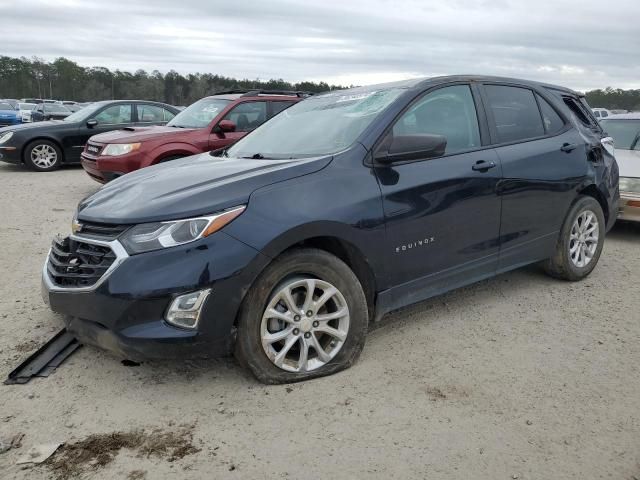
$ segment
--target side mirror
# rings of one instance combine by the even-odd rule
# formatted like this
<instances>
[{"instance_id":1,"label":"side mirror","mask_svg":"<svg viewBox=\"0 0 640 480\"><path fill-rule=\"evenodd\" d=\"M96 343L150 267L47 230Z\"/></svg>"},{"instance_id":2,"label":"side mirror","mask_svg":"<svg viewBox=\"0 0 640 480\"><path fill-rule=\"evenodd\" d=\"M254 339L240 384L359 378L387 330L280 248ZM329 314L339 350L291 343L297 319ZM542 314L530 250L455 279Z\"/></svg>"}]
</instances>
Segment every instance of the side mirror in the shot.
<instances>
[{"instance_id":1,"label":"side mirror","mask_svg":"<svg viewBox=\"0 0 640 480\"><path fill-rule=\"evenodd\" d=\"M233 121L229 120L223 120L219 122L218 126L220 131L224 133L233 132L236 130L236 125Z\"/></svg>"},{"instance_id":2,"label":"side mirror","mask_svg":"<svg viewBox=\"0 0 640 480\"><path fill-rule=\"evenodd\" d=\"M98 125L98 121L94 119L91 119L86 122L86 126L89 128L93 128Z\"/></svg>"},{"instance_id":3,"label":"side mirror","mask_svg":"<svg viewBox=\"0 0 640 480\"><path fill-rule=\"evenodd\" d=\"M414 160L419 160L439 157L444 155L447 143L447 139L444 135L426 134L413 134L409 135L388 136L383 143L376 154L375 160L381 163L389 163Z\"/></svg>"}]
</instances>

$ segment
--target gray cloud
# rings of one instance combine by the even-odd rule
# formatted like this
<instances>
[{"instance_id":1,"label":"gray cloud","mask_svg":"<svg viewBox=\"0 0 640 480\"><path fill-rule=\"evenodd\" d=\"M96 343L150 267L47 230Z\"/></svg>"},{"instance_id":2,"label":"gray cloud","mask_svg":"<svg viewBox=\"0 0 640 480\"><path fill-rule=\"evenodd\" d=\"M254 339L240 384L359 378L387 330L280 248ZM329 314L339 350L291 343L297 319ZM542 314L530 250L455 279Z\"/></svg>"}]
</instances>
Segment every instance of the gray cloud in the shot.
<instances>
[{"instance_id":1,"label":"gray cloud","mask_svg":"<svg viewBox=\"0 0 640 480\"><path fill-rule=\"evenodd\" d=\"M290 81L317 80L346 84L366 84L409 77L464 73L496 74L541 80L583 90L605 87L640 88L640 38L636 22L640 12L638 0L619 0L610 6L582 0L539 0L531 3L518 0L451 0L435 2L414 1L366 0L309 2L288 0L229 2L202 0L111 0L104 2L78 0L2 0L3 25L12 25L29 35L3 35L1 54L15 56L40 56L50 60L62 55L87 66L104 66L123 70L156 69L164 72L173 69L181 73L208 72L243 78L283 78Z\"/></svg>"}]
</instances>

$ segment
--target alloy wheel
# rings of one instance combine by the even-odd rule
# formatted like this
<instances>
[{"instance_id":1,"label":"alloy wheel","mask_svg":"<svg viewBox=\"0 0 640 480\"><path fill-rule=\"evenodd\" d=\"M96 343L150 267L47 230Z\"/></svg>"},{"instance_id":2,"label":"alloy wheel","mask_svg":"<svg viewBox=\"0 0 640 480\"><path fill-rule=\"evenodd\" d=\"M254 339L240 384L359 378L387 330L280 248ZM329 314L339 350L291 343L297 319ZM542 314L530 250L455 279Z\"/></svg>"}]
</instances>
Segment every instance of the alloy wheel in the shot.
<instances>
[{"instance_id":1,"label":"alloy wheel","mask_svg":"<svg viewBox=\"0 0 640 480\"><path fill-rule=\"evenodd\" d=\"M591 210L584 210L577 217L570 231L569 250L570 257L572 262L576 267L583 268L591 262L597 250L599 239L599 227L597 217Z\"/></svg>"},{"instance_id":2,"label":"alloy wheel","mask_svg":"<svg viewBox=\"0 0 640 480\"><path fill-rule=\"evenodd\" d=\"M273 364L281 369L292 372L308 372L319 368L330 362L339 352L348 336L350 319L348 306L344 297L339 290L328 282L318 279L292 279L280 286L271 298L264 312L261 323L261 340L264 351Z\"/></svg>"},{"instance_id":3,"label":"alloy wheel","mask_svg":"<svg viewBox=\"0 0 640 480\"><path fill-rule=\"evenodd\" d=\"M54 147L50 145L44 144L39 144L34 147L31 151L30 156L32 162L36 167L44 169L49 168L55 165L57 161L58 157L57 153Z\"/></svg>"}]
</instances>

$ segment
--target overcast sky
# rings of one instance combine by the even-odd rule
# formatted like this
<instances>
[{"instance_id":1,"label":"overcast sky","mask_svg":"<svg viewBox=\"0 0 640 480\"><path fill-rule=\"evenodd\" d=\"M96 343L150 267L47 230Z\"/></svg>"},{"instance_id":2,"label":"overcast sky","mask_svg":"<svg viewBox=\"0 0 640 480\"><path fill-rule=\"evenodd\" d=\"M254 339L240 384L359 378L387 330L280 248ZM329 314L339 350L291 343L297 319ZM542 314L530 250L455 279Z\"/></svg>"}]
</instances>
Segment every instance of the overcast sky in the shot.
<instances>
[{"instance_id":1,"label":"overcast sky","mask_svg":"<svg viewBox=\"0 0 640 480\"><path fill-rule=\"evenodd\" d=\"M246 0L0 0L3 33L0 42L0 55L38 57L50 60L63 55L85 66L103 66L132 71L140 68L165 72L173 69L181 73L207 72L248 79L282 78L292 82L308 80L361 85L419 76L470 73L493 74L542 80L582 90L607 87L640 88L640 0L617 0L606 2L590 0L421 0L414 1L370 0Z\"/></svg>"}]
</instances>

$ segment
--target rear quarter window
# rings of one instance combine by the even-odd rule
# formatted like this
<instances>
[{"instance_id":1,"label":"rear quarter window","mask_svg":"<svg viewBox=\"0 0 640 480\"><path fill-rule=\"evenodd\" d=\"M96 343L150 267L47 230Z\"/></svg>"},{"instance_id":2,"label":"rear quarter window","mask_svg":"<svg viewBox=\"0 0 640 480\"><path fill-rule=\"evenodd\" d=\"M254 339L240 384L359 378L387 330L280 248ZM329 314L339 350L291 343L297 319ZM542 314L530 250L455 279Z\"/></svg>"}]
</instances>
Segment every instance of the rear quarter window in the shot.
<instances>
[{"instance_id":1,"label":"rear quarter window","mask_svg":"<svg viewBox=\"0 0 640 480\"><path fill-rule=\"evenodd\" d=\"M580 100L572 96L563 95L562 100L571 112L574 118L582 125L593 130L600 131L601 129L598 124L597 120L584 100Z\"/></svg>"}]
</instances>

